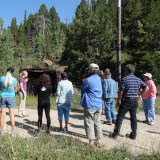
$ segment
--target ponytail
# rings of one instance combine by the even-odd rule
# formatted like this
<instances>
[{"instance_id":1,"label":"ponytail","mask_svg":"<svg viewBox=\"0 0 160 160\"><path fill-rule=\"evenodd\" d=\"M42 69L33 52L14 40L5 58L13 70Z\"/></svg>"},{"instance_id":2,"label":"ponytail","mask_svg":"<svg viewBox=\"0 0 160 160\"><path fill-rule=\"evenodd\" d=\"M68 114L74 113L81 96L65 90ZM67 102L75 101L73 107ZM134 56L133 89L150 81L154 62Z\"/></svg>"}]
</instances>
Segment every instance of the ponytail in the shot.
<instances>
[{"instance_id":1,"label":"ponytail","mask_svg":"<svg viewBox=\"0 0 160 160\"><path fill-rule=\"evenodd\" d=\"M9 88L9 87L13 86L13 78L11 72L7 72L6 75L4 84L5 88Z\"/></svg>"}]
</instances>

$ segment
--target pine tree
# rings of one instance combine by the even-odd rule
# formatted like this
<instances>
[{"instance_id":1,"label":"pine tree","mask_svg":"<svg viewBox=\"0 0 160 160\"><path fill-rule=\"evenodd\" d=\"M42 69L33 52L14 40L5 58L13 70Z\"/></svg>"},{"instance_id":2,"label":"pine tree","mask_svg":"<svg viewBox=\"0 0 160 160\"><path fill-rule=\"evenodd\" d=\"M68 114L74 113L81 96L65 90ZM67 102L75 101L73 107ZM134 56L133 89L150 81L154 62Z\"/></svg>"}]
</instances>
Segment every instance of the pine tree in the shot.
<instances>
[{"instance_id":1,"label":"pine tree","mask_svg":"<svg viewBox=\"0 0 160 160\"><path fill-rule=\"evenodd\" d=\"M4 31L1 37L0 48L0 65L4 65L11 66L14 64L14 59L15 49L15 45L13 36L10 28L7 29L9 30L4 30Z\"/></svg>"},{"instance_id":2,"label":"pine tree","mask_svg":"<svg viewBox=\"0 0 160 160\"><path fill-rule=\"evenodd\" d=\"M16 18L12 18L11 24L11 28L10 26L13 37L15 37L15 33L16 35L18 32L18 27Z\"/></svg>"}]
</instances>

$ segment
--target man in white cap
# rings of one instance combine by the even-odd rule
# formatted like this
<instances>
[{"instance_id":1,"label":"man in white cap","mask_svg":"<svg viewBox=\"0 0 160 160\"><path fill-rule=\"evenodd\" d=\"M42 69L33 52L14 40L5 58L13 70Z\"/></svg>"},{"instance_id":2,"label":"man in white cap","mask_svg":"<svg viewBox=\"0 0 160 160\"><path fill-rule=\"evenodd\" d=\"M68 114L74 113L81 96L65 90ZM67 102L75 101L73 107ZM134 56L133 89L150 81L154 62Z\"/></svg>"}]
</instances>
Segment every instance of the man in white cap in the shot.
<instances>
[{"instance_id":1,"label":"man in white cap","mask_svg":"<svg viewBox=\"0 0 160 160\"><path fill-rule=\"evenodd\" d=\"M102 137L101 117L102 101L102 82L100 76L98 75L99 71L99 67L97 64L91 63L87 69L88 77L84 82L81 88L81 92L82 96L81 103L80 103L83 108L84 106L84 124L87 137L89 140L89 146L93 147L95 143L96 142L97 145L100 145ZM95 140L95 142L93 141Z\"/></svg>"},{"instance_id":2,"label":"man in white cap","mask_svg":"<svg viewBox=\"0 0 160 160\"><path fill-rule=\"evenodd\" d=\"M145 115L146 120L144 122L150 125L153 125L155 121L155 102L157 90L154 82L152 79L152 74L148 73L146 73L142 76L144 76L144 80L147 85L149 89L148 91L142 94L143 104L143 108Z\"/></svg>"}]
</instances>

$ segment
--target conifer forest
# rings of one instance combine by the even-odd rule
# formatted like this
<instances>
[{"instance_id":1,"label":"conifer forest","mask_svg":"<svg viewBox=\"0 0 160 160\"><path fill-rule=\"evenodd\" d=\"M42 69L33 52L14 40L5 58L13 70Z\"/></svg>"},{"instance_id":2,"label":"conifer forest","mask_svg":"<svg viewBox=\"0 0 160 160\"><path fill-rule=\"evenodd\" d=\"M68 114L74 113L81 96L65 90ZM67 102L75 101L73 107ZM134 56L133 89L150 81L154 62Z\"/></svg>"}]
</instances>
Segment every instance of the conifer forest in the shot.
<instances>
[{"instance_id":1,"label":"conifer forest","mask_svg":"<svg viewBox=\"0 0 160 160\"><path fill-rule=\"evenodd\" d=\"M24 11L24 19L19 26L14 16L9 27L5 29L3 26L4 20L0 17L0 73L4 74L7 67L12 66L17 68L17 74L19 69L20 58L23 58L23 66L34 66L41 67L44 65L43 60L49 60L53 62L52 67L56 69L62 66L67 66L67 71L69 74L71 80L78 85L82 83L82 78L84 77L85 69L90 63L97 63L100 67L100 69L110 68L114 78L116 78L117 48L117 0L92 0L92 4L89 9L86 1L82 0L76 10L75 17L73 17L72 22L68 24L62 23L54 6L49 11L44 3L41 5L38 12L34 14L30 13L28 17L26 16L27 10ZM136 67L136 75L141 77L143 73L148 72L152 73L155 82L159 85L160 75L160 0L123 0L121 9L122 13L121 19L122 29L121 43L122 61L122 77L123 73L124 65L130 63L134 64Z\"/></svg>"}]
</instances>

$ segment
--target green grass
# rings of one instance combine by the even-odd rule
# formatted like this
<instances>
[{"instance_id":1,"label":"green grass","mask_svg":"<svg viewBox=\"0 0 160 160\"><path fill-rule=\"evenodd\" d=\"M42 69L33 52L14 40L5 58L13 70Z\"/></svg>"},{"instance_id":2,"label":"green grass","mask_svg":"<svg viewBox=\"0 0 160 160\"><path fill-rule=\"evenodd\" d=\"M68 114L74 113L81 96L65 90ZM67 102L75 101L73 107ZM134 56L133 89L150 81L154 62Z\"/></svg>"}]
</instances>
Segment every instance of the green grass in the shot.
<instances>
[{"instance_id":1,"label":"green grass","mask_svg":"<svg viewBox=\"0 0 160 160\"><path fill-rule=\"evenodd\" d=\"M26 103L26 108L29 109L37 109L37 99L39 99L35 96L27 96ZM71 106L72 109L77 109L81 110L83 109L80 105L80 103L81 97L76 95L74 96L73 97L73 104ZM56 111L57 107L56 100L56 96L50 96L51 109L55 109ZM16 105L18 108L19 102L19 97L17 94L16 99Z\"/></svg>"},{"instance_id":2,"label":"green grass","mask_svg":"<svg viewBox=\"0 0 160 160\"><path fill-rule=\"evenodd\" d=\"M90 148L85 144L79 140L62 136L49 136L42 133L36 138L31 138L11 137L8 135L0 136L0 159L7 160L61 160L143 160L148 159L148 160L152 159L156 160L160 159L160 155L159 153L155 153L151 156L143 154L138 156L135 156L132 154L123 146L119 148L115 148L111 150L107 150L104 148Z\"/></svg>"},{"instance_id":3,"label":"green grass","mask_svg":"<svg viewBox=\"0 0 160 160\"><path fill-rule=\"evenodd\" d=\"M29 109L37 109L37 97L33 96L27 96L26 104L26 108ZM81 96L75 95L73 97L73 104L71 106L72 109L76 109L81 110L84 108L80 106ZM51 96L50 99L51 105L51 109L52 109L56 110L57 108L56 100L56 96ZM156 100L155 106L155 110L156 114L160 114L160 99L159 96ZM138 112L143 111L142 104L141 102L139 103ZM16 97L16 106L18 107L19 102L19 98L17 95Z\"/></svg>"},{"instance_id":4,"label":"green grass","mask_svg":"<svg viewBox=\"0 0 160 160\"><path fill-rule=\"evenodd\" d=\"M125 146L121 146L120 148L115 148L111 150L106 150L104 147L100 148L95 148L97 149L90 148L84 143L77 139L71 138L66 137L61 135L62 136L54 135L54 136L41 133L38 137L27 138L15 137L10 137L10 135L8 135L0 136L0 159L5 160L51 160L49 159L56 160L159 160L160 158L160 152L154 153L151 155L143 154L136 156L129 151ZM37 97L29 96L27 96L27 108L37 109ZM73 96L74 102L72 105L72 108L77 109L83 109L80 105L80 101L81 97L79 96ZM56 97L51 96L50 98L51 102L51 107L52 109L56 109ZM158 97L156 103L156 113L160 113L160 109L157 107L160 105L160 101ZM138 112L143 110L142 109L142 104L140 103L138 110ZM17 95L16 97L17 101L17 106L19 102L19 98Z\"/></svg>"}]
</instances>

